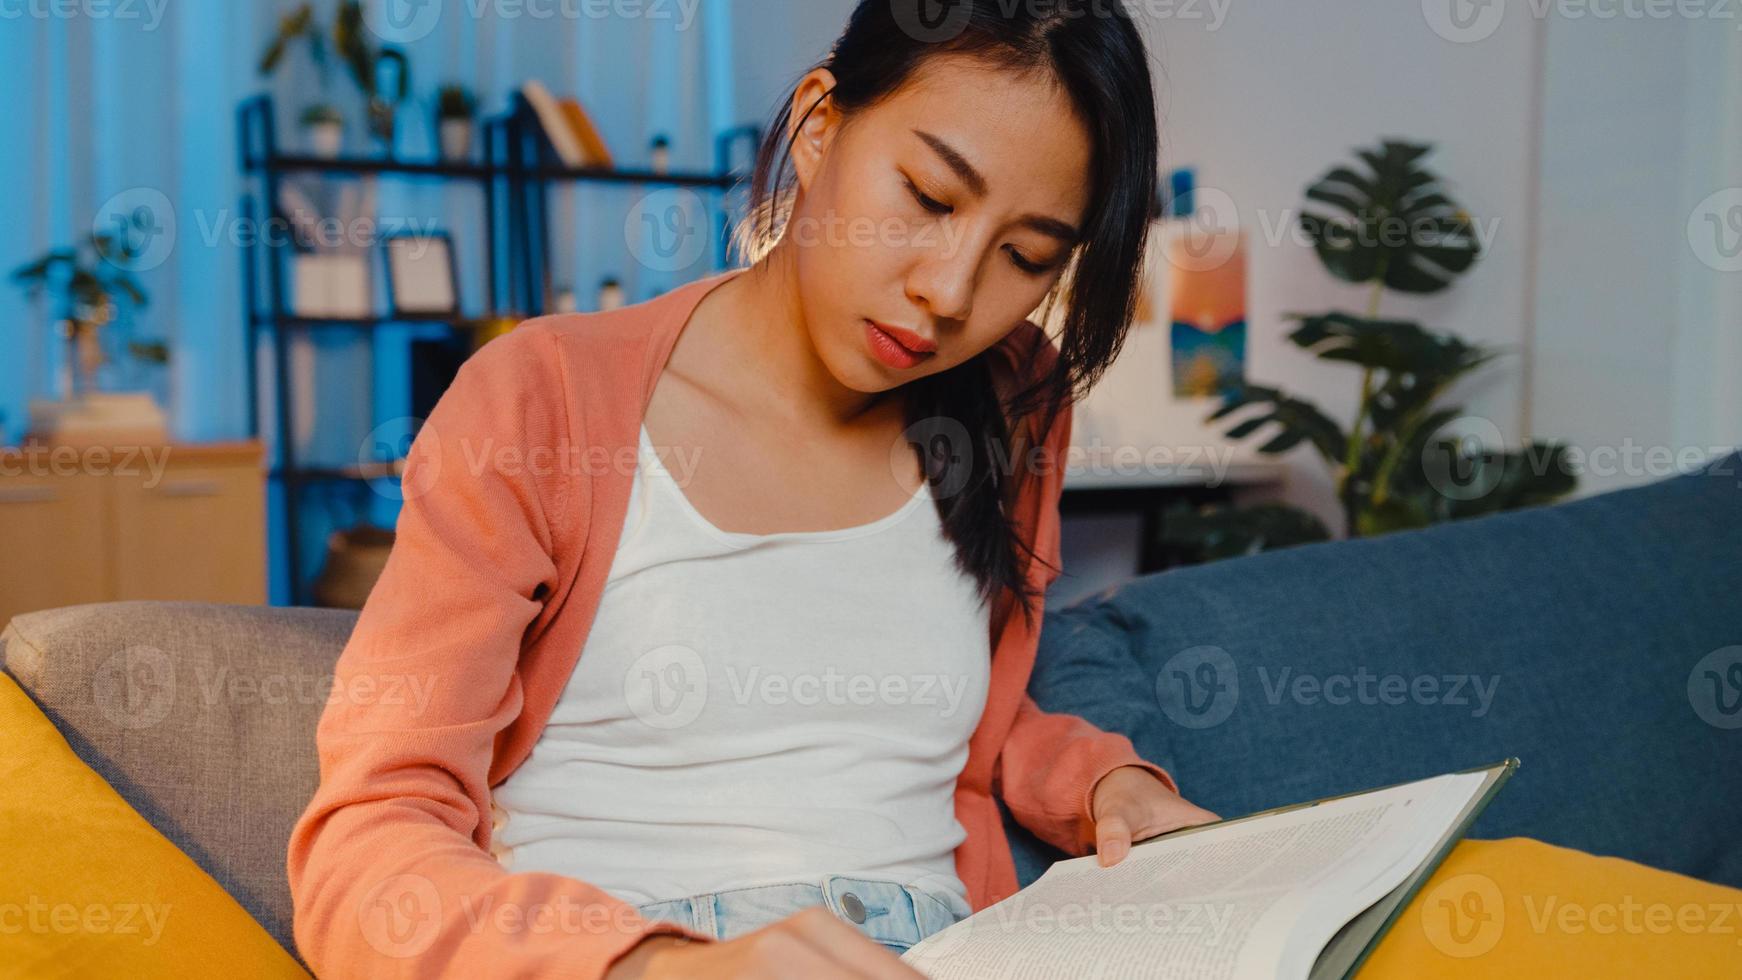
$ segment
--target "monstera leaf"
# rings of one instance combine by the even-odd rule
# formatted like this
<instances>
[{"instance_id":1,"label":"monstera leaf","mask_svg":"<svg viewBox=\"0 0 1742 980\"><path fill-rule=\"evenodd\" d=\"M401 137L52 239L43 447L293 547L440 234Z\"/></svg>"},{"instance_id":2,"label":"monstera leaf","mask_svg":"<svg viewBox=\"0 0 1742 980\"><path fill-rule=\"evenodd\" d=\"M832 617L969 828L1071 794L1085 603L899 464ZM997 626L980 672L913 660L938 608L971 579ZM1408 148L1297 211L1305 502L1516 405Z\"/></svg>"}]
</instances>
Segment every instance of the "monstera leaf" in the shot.
<instances>
[{"instance_id":1,"label":"monstera leaf","mask_svg":"<svg viewBox=\"0 0 1742 980\"><path fill-rule=\"evenodd\" d=\"M1328 461L1341 459L1347 447L1347 436L1339 425L1311 403L1285 395L1276 388L1254 385L1241 385L1226 392L1223 403L1208 419L1214 421L1247 406L1264 405L1266 410L1241 421L1226 433L1232 439L1245 438L1264 426L1275 425L1279 430L1258 448L1261 453L1273 454L1285 452L1308 440Z\"/></svg>"},{"instance_id":2,"label":"monstera leaf","mask_svg":"<svg viewBox=\"0 0 1742 980\"><path fill-rule=\"evenodd\" d=\"M1338 278L1355 283L1382 281L1385 287L1407 293L1434 293L1443 289L1474 264L1480 253L1470 216L1444 193L1437 176L1419 165L1430 146L1387 140L1377 148L1356 151L1366 170L1337 165L1306 191L1307 198L1332 209L1309 210L1302 213L1300 223L1327 269Z\"/></svg>"}]
</instances>

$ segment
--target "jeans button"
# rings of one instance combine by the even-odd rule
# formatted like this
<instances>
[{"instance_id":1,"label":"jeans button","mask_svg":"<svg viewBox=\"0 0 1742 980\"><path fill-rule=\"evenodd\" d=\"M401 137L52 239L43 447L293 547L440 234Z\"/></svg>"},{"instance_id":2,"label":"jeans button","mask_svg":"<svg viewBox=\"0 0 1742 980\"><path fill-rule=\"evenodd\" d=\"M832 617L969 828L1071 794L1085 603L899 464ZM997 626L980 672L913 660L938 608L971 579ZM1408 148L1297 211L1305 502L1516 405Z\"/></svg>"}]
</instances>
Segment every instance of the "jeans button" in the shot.
<instances>
[{"instance_id":1,"label":"jeans button","mask_svg":"<svg viewBox=\"0 0 1742 980\"><path fill-rule=\"evenodd\" d=\"M847 892L842 895L840 902L843 911L850 920L856 924L863 924L866 918L866 909L861 899L855 893Z\"/></svg>"}]
</instances>

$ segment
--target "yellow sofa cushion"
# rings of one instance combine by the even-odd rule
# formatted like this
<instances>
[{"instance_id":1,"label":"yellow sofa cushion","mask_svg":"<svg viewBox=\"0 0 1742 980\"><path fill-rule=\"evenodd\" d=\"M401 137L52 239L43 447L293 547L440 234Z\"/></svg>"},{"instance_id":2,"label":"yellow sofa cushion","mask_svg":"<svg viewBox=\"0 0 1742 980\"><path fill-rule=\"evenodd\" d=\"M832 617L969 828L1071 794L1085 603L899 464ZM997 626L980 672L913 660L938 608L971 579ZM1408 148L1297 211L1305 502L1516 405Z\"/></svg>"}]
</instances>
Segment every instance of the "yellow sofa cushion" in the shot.
<instances>
[{"instance_id":1,"label":"yellow sofa cushion","mask_svg":"<svg viewBox=\"0 0 1742 980\"><path fill-rule=\"evenodd\" d=\"M64 738L10 676L0 672L0 977L259 978L308 978L308 974L217 882L153 827L71 750Z\"/></svg>"},{"instance_id":2,"label":"yellow sofa cushion","mask_svg":"<svg viewBox=\"0 0 1742 980\"><path fill-rule=\"evenodd\" d=\"M1461 841L1403 912L1360 973L1361 980L1486 977L1534 980L1556 977L1601 978L1675 977L1684 980L1742 977L1742 892L1616 858L1600 857L1523 838Z\"/></svg>"}]
</instances>

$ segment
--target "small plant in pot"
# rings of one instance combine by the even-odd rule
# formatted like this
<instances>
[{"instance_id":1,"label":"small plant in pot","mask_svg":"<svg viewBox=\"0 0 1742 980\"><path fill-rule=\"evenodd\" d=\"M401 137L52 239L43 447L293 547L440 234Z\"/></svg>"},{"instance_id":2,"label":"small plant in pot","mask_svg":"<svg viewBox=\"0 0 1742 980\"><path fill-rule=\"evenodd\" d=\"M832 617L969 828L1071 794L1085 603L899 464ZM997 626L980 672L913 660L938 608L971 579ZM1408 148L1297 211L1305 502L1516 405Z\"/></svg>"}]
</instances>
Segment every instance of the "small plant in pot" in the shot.
<instances>
[{"instance_id":1,"label":"small plant in pot","mask_svg":"<svg viewBox=\"0 0 1742 980\"><path fill-rule=\"evenodd\" d=\"M475 96L462 84L443 85L438 91L436 113L439 146L442 159L450 161L467 161L471 155L477 103Z\"/></svg>"},{"instance_id":2,"label":"small plant in pot","mask_svg":"<svg viewBox=\"0 0 1742 980\"><path fill-rule=\"evenodd\" d=\"M325 103L317 103L304 108L299 120L309 152L318 157L329 159L339 156L343 143L344 128L342 115L336 107Z\"/></svg>"}]
</instances>

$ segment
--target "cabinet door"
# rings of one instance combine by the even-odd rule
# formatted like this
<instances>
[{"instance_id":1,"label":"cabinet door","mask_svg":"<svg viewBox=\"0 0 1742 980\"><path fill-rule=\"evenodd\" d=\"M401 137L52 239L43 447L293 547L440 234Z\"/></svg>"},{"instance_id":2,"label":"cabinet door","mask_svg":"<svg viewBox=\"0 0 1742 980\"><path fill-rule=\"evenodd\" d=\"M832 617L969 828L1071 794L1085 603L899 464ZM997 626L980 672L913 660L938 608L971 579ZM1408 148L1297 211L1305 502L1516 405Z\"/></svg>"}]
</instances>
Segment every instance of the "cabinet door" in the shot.
<instances>
[{"instance_id":1,"label":"cabinet door","mask_svg":"<svg viewBox=\"0 0 1742 980\"><path fill-rule=\"evenodd\" d=\"M266 571L263 475L256 465L177 465L172 463L158 476L139 474L115 478L113 485L116 537L116 598L128 600L179 600L251 604L266 602Z\"/></svg>"},{"instance_id":2,"label":"cabinet door","mask_svg":"<svg viewBox=\"0 0 1742 980\"><path fill-rule=\"evenodd\" d=\"M105 600L111 596L106 544L104 489L102 480L89 475L37 472L14 459L0 474L0 626L19 613Z\"/></svg>"}]
</instances>

